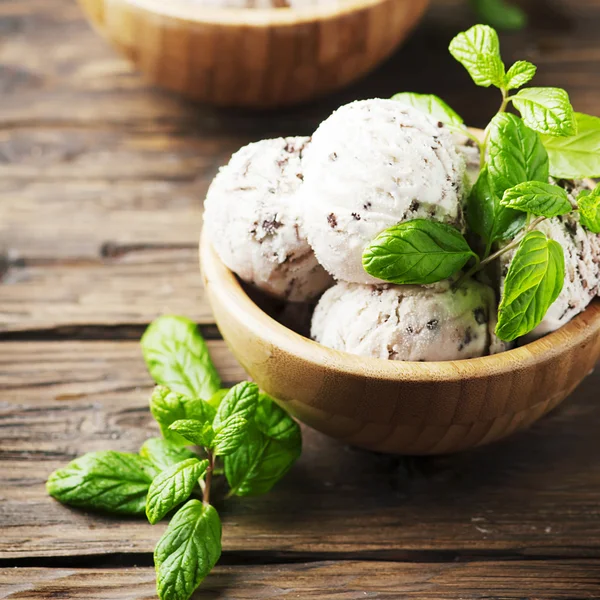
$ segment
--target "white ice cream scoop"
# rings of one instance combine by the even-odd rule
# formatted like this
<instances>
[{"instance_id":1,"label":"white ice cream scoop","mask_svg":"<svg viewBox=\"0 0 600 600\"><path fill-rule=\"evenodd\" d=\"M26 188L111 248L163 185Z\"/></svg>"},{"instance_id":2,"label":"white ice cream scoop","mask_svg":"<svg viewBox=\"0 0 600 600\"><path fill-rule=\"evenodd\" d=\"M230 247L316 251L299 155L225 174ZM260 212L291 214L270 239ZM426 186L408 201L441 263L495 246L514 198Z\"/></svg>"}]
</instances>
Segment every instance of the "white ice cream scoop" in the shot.
<instances>
[{"instance_id":1,"label":"white ice cream scoop","mask_svg":"<svg viewBox=\"0 0 600 600\"><path fill-rule=\"evenodd\" d=\"M360 283L375 283L380 281L365 272L362 265L362 254L366 246L383 230L405 220L424 218L451 224L462 230L464 226L463 209L466 181L464 157L457 152L453 138L444 125L418 110L391 100L375 99L355 102L341 107L319 126L304 157L304 183L301 190L305 212L305 231L320 263L338 280Z\"/></svg>"},{"instance_id":2,"label":"white ice cream scoop","mask_svg":"<svg viewBox=\"0 0 600 600\"><path fill-rule=\"evenodd\" d=\"M494 291L490 287L473 280L466 280L454 289L448 280L431 286L404 286L339 283L322 296L313 315L311 335L315 340L331 348L369 357L409 361L439 361L472 358L502 351L507 348L493 334L497 311Z\"/></svg>"},{"instance_id":3,"label":"white ice cream scoop","mask_svg":"<svg viewBox=\"0 0 600 600\"><path fill-rule=\"evenodd\" d=\"M272 295L292 301L305 301L317 296L333 283L331 278L319 264L304 234L301 216L300 198L296 193L302 182L303 174L301 157L310 139L305 137L294 137L264 140L247 145L233 155L228 165L222 167L210 187L205 201L204 230L222 261L243 280Z\"/></svg>"}]
</instances>

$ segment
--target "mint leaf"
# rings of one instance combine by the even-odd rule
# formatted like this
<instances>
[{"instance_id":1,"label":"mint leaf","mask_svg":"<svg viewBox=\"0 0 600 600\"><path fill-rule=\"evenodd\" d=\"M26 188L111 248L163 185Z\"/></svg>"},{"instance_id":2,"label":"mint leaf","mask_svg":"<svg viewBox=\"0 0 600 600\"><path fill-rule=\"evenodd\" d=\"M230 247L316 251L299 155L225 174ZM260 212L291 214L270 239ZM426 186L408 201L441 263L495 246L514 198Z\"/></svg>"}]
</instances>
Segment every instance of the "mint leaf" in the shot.
<instances>
[{"instance_id":1,"label":"mint leaf","mask_svg":"<svg viewBox=\"0 0 600 600\"><path fill-rule=\"evenodd\" d=\"M141 447L139 453L142 457L150 461L161 471L162 471L180 462L196 456L193 452L163 438L149 438Z\"/></svg>"},{"instance_id":2,"label":"mint leaf","mask_svg":"<svg viewBox=\"0 0 600 600\"><path fill-rule=\"evenodd\" d=\"M547 238L545 234L539 231L532 231L523 238L511 262L504 284L503 296L500 304L496 334L501 340L511 341L532 331L541 322L549 308L561 292L564 283L565 273L564 253L562 247L556 242Z\"/></svg>"},{"instance_id":3,"label":"mint leaf","mask_svg":"<svg viewBox=\"0 0 600 600\"><path fill-rule=\"evenodd\" d=\"M460 127L463 123L463 119L447 104L438 96L430 94L422 94L406 92L393 95L391 100L396 100L403 104L416 108L429 115L436 120L446 124Z\"/></svg>"},{"instance_id":4,"label":"mint leaf","mask_svg":"<svg viewBox=\"0 0 600 600\"><path fill-rule=\"evenodd\" d=\"M502 205L500 199L491 183L487 165L481 171L477 181L470 193L467 203L467 220L470 228L484 240L490 247L494 242L514 237L524 226L526 219L526 215Z\"/></svg>"},{"instance_id":5,"label":"mint leaf","mask_svg":"<svg viewBox=\"0 0 600 600\"><path fill-rule=\"evenodd\" d=\"M580 220L582 225L590 231L597 234L600 234L600 184L593 191L587 190L582 190L578 196L577 201L580 214Z\"/></svg>"},{"instance_id":6,"label":"mint leaf","mask_svg":"<svg viewBox=\"0 0 600 600\"><path fill-rule=\"evenodd\" d=\"M204 474L208 466L208 460L201 461L196 458L191 458L172 466L155 477L149 489L146 502L146 514L150 523L154 524L161 520L166 514L189 497L198 481Z\"/></svg>"},{"instance_id":7,"label":"mint leaf","mask_svg":"<svg viewBox=\"0 0 600 600\"><path fill-rule=\"evenodd\" d=\"M537 132L553 136L571 136L577 134L577 127L573 109L570 102L568 94L565 90L558 88L548 88L528 88L521 90L515 95L511 97L514 106L519 110L526 125Z\"/></svg>"},{"instance_id":8,"label":"mint leaf","mask_svg":"<svg viewBox=\"0 0 600 600\"><path fill-rule=\"evenodd\" d=\"M175 432L184 439L186 444L194 444L206 448L210 448L213 442L215 433L210 422L203 422L192 419L182 419L171 424L169 428L171 432Z\"/></svg>"},{"instance_id":9,"label":"mint leaf","mask_svg":"<svg viewBox=\"0 0 600 600\"><path fill-rule=\"evenodd\" d=\"M416 219L398 224L385 230L377 236L365 250L362 259L364 270L376 278L396 284L415 284L419 285L433 283L450 277L460 270L470 258L476 256L458 230L446 224L424 219Z\"/></svg>"},{"instance_id":10,"label":"mint leaf","mask_svg":"<svg viewBox=\"0 0 600 600\"><path fill-rule=\"evenodd\" d=\"M491 85L501 88L504 84L505 68L500 55L499 39L496 32L491 27L484 25L475 25L468 30L457 35L450 43L449 50L453 57L464 66L471 76L476 85L487 87Z\"/></svg>"},{"instance_id":11,"label":"mint leaf","mask_svg":"<svg viewBox=\"0 0 600 600\"><path fill-rule=\"evenodd\" d=\"M49 494L62 503L78 507L124 514L144 514L146 497L150 484L159 471L146 459L134 454L111 451L101 451L86 454L76 459L63 468L53 472L48 479L46 487Z\"/></svg>"},{"instance_id":12,"label":"mint leaf","mask_svg":"<svg viewBox=\"0 0 600 600\"><path fill-rule=\"evenodd\" d=\"M188 600L194 591L217 563L221 553L221 523L217 512L213 507L194 499L187 502L172 519L167 530L158 542L154 554L154 560L157 573L157 592L160 600Z\"/></svg>"},{"instance_id":13,"label":"mint leaf","mask_svg":"<svg viewBox=\"0 0 600 600\"><path fill-rule=\"evenodd\" d=\"M261 432L255 424L250 424L245 442L233 453L224 458L225 474L231 489L231 493L240 496L260 495L268 492L288 471L301 453L302 442L299 428L296 434L283 441L271 438Z\"/></svg>"},{"instance_id":14,"label":"mint leaf","mask_svg":"<svg viewBox=\"0 0 600 600\"><path fill-rule=\"evenodd\" d=\"M503 29L512 30L521 29L526 25L527 21L525 13L517 6L504 2L504 0L471 0L471 4L479 16L481 21L499 29Z\"/></svg>"},{"instance_id":15,"label":"mint leaf","mask_svg":"<svg viewBox=\"0 0 600 600\"><path fill-rule=\"evenodd\" d=\"M556 178L577 179L588 177L600 177L600 118L580 113L575 113L575 119L577 131L575 135L567 137L541 136L542 141L548 153L550 161L550 174Z\"/></svg>"},{"instance_id":16,"label":"mint leaf","mask_svg":"<svg viewBox=\"0 0 600 600\"><path fill-rule=\"evenodd\" d=\"M186 318L173 316L163 316L152 322L143 335L141 341L142 351L150 373L156 383L164 385L176 392L194 398L208 399L219 390L221 383L215 367L210 358L207 345L193 322Z\"/></svg>"},{"instance_id":17,"label":"mint leaf","mask_svg":"<svg viewBox=\"0 0 600 600\"><path fill-rule=\"evenodd\" d=\"M163 386L156 386L150 398L150 409L152 414L158 423L162 433L165 438L180 445L187 445L187 442L170 429L170 425L176 421L183 419L193 419L204 423L213 421L216 411L208 402L200 399L193 399L174 392Z\"/></svg>"},{"instance_id":18,"label":"mint leaf","mask_svg":"<svg viewBox=\"0 0 600 600\"><path fill-rule=\"evenodd\" d=\"M244 417L234 414L223 423L212 441L212 447L217 455L224 456L231 454L235 451L244 443L249 423Z\"/></svg>"},{"instance_id":19,"label":"mint leaf","mask_svg":"<svg viewBox=\"0 0 600 600\"><path fill-rule=\"evenodd\" d=\"M527 61L521 60L515 62L509 69L505 77L505 88L508 90L515 89L521 87L530 81L535 75L538 67Z\"/></svg>"},{"instance_id":20,"label":"mint leaf","mask_svg":"<svg viewBox=\"0 0 600 600\"><path fill-rule=\"evenodd\" d=\"M535 181L529 181L517 185L506 191L501 201L502 205L521 211L538 216L543 216L549 218L569 213L573 210L566 191L561 187L547 183Z\"/></svg>"},{"instance_id":21,"label":"mint leaf","mask_svg":"<svg viewBox=\"0 0 600 600\"><path fill-rule=\"evenodd\" d=\"M268 437L275 440L284 442L291 441L295 444L301 438L301 434L299 426L287 412L278 406L268 394L261 392L259 396L259 403L254 417L256 425L260 431Z\"/></svg>"},{"instance_id":22,"label":"mint leaf","mask_svg":"<svg viewBox=\"0 0 600 600\"><path fill-rule=\"evenodd\" d=\"M489 142L488 171L496 194L501 198L506 190L526 181L538 181L547 182L549 177L548 156L537 133L527 127L519 117L509 113L502 113L495 116L490 125Z\"/></svg>"},{"instance_id":23,"label":"mint leaf","mask_svg":"<svg viewBox=\"0 0 600 600\"><path fill-rule=\"evenodd\" d=\"M255 412L258 401L259 390L257 385L251 382L244 381L231 388L220 404L215 418L213 422L213 427L215 432L219 432L224 422L235 414L249 420Z\"/></svg>"}]
</instances>

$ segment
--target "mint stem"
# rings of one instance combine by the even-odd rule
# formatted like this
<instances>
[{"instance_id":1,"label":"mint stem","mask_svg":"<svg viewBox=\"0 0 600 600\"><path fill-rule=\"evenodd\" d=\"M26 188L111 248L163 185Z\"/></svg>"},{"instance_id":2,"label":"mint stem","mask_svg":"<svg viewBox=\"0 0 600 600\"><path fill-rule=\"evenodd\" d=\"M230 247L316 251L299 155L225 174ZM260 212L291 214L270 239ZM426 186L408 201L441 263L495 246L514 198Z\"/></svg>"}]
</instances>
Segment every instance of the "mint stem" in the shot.
<instances>
[{"instance_id":1,"label":"mint stem","mask_svg":"<svg viewBox=\"0 0 600 600\"><path fill-rule=\"evenodd\" d=\"M472 276L477 272L483 269L488 264L519 245L525 235L536 228L539 224L548 218L541 216L532 221L527 227L508 244L494 253L485 258L471 267L455 284L457 287L465 280Z\"/></svg>"},{"instance_id":2,"label":"mint stem","mask_svg":"<svg viewBox=\"0 0 600 600\"><path fill-rule=\"evenodd\" d=\"M207 457L209 464L206 471L205 482L203 493L203 502L206 504L210 504L210 496L212 480L212 476L214 468L214 456L211 450L207 449Z\"/></svg>"}]
</instances>

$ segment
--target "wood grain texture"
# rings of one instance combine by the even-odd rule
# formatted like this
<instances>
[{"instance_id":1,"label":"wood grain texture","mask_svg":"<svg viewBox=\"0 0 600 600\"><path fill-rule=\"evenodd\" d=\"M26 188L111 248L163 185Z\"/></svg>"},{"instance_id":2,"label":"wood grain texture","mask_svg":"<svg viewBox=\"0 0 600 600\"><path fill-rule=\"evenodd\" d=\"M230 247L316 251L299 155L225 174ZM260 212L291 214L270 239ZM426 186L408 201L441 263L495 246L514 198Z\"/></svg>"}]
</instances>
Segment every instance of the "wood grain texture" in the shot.
<instances>
[{"instance_id":1,"label":"wood grain texture","mask_svg":"<svg viewBox=\"0 0 600 600\"><path fill-rule=\"evenodd\" d=\"M402 459L350 449L306 428L303 456L291 472L268 496L217 503L224 521L224 550L259 560L320 556L327 558L351 554L361 559L410 560L450 560L455 557L600 557L600 446L596 440L600 408L597 399L600 373L593 374L564 406L527 432L491 446L449 457ZM83 452L104 449L135 451L147 436L157 433L146 407L150 381L144 369L136 342L13 342L0 344L0 519L4 525L0 543L0 560L14 560L25 557L82 556L151 552L163 525L151 527L143 521L103 516L65 508L47 496L43 485L49 473ZM225 381L234 381L242 375L219 341L210 346Z\"/></svg>"},{"instance_id":2,"label":"wood grain texture","mask_svg":"<svg viewBox=\"0 0 600 600\"><path fill-rule=\"evenodd\" d=\"M205 298L197 263L197 249L151 246L147 249L124 246L114 246L108 243L104 245L105 259L91 261L27 262L21 267L18 262L6 272L0 287L0 332L51 329L65 327L96 325L146 324L161 314L182 314L201 323L214 323L213 318Z\"/></svg>"},{"instance_id":3,"label":"wood grain texture","mask_svg":"<svg viewBox=\"0 0 600 600\"><path fill-rule=\"evenodd\" d=\"M309 8L302 11L287 9L250 9L195 8L183 1L175 0L165 7L164 3L147 0L132 2L128 0L79 0L91 20L111 42L155 83L193 99L216 105L267 108L296 104L330 92L355 80L374 68L396 48L420 18L428 0L346 0L344 4Z\"/></svg>"},{"instance_id":4,"label":"wood grain texture","mask_svg":"<svg viewBox=\"0 0 600 600\"><path fill-rule=\"evenodd\" d=\"M195 600L221 598L232 600L253 600L259 598L295 598L329 600L371 598L400 600L417 597L421 600L454 600L492 598L506 600L522 600L527 589L535 594L535 600L594 600L600 595L600 581L595 561L555 561L551 562L531 561L429 564L345 561L321 562L262 566L217 566L193 596ZM0 569L0 595L11 600L36 600L66 596L72 600L105 600L109 599L154 600L154 568L98 569L77 569L69 568L47 569L20 568L15 569Z\"/></svg>"}]
</instances>

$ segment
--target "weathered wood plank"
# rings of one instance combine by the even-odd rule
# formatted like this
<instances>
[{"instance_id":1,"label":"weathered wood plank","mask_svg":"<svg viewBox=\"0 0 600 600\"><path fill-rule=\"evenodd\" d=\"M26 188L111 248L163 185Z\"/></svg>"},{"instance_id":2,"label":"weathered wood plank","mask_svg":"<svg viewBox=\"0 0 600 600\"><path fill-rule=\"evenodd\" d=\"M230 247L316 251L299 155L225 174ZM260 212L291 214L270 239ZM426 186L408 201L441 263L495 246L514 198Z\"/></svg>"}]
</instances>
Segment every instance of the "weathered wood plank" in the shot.
<instances>
[{"instance_id":1,"label":"weathered wood plank","mask_svg":"<svg viewBox=\"0 0 600 600\"><path fill-rule=\"evenodd\" d=\"M405 560L418 552L476 555L600 557L600 446L596 437L600 411L597 399L600 373L593 374L563 407L528 431L494 446L451 457L404 460L349 449L314 432L306 431L303 456L286 479L267 496L254 499L233 499L221 507L224 521L224 546L229 551L271 553L357 553L361 557ZM51 343L5 343L0 346L0 428L0 509L4 532L0 539L0 558L59 556L151 551L162 528L134 520L117 519L68 509L48 498L43 485L48 473L84 451L110 448L133 451L154 431L146 405L149 384L136 343L59 342ZM210 343L225 380L232 381L242 376L220 343Z\"/></svg>"},{"instance_id":2,"label":"weathered wood plank","mask_svg":"<svg viewBox=\"0 0 600 600\"><path fill-rule=\"evenodd\" d=\"M197 247L129 250L127 246L122 247L107 245L106 252L118 255L97 261L68 261L46 264L42 261L37 265L9 267L0 285L0 331L47 329L64 326L96 325L146 324L159 315L168 313L185 315L201 323L214 323L213 317L205 297L199 268Z\"/></svg>"},{"instance_id":3,"label":"weathered wood plank","mask_svg":"<svg viewBox=\"0 0 600 600\"><path fill-rule=\"evenodd\" d=\"M531 561L435 564L340 561L260 566L217 566L193 596L196 600L218 598L234 600L249 600L259 598L316 598L323 600L370 598L386 599L455 600L492 598L506 600L522 600L525 596L539 600L593 600L600 596L599 561L550 561ZM52 569L30 568L0 569L0 597L12 600L37 600L61 597L90 600L154 600L154 571L152 567L120 569Z\"/></svg>"}]
</instances>

